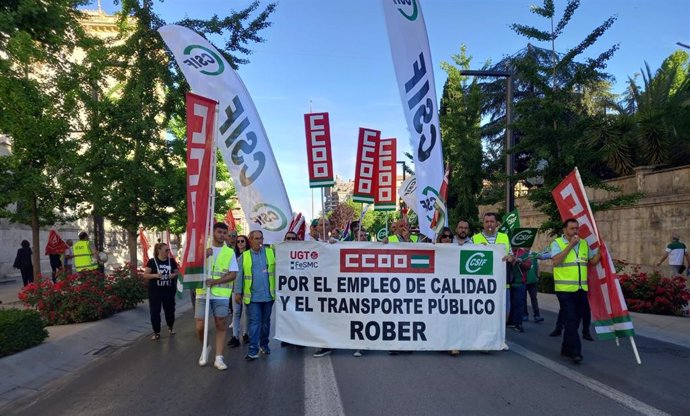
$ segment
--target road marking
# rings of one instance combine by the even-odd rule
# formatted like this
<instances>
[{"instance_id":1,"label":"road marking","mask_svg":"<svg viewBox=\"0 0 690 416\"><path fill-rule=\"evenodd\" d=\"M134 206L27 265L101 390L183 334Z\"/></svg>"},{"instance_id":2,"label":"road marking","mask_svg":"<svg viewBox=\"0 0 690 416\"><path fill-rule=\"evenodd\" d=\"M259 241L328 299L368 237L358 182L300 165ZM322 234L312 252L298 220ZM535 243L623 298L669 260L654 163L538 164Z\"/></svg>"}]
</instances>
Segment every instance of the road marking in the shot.
<instances>
[{"instance_id":1,"label":"road marking","mask_svg":"<svg viewBox=\"0 0 690 416\"><path fill-rule=\"evenodd\" d=\"M670 416L669 414L634 398L614 388L582 374L552 360L531 351L517 344L510 342L510 350L534 362L591 390L617 402L622 405L642 414L648 416Z\"/></svg>"},{"instance_id":2,"label":"road marking","mask_svg":"<svg viewBox=\"0 0 690 416\"><path fill-rule=\"evenodd\" d=\"M305 354L304 361L304 390L305 416L320 416L324 415L335 416L345 416L330 356L315 358L310 354Z\"/></svg>"}]
</instances>

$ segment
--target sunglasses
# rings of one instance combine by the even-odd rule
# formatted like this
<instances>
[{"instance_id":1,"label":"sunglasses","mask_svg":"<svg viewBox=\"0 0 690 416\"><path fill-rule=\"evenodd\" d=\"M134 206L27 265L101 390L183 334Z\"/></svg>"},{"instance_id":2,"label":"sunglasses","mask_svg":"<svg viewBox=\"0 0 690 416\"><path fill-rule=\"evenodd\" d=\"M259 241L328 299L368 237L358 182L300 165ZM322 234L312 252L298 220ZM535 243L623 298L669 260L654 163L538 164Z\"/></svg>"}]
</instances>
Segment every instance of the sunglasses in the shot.
<instances>
[{"instance_id":1,"label":"sunglasses","mask_svg":"<svg viewBox=\"0 0 690 416\"><path fill-rule=\"evenodd\" d=\"M246 244L246 241L242 239L241 239L237 240L238 245L240 243Z\"/></svg>"},{"instance_id":2,"label":"sunglasses","mask_svg":"<svg viewBox=\"0 0 690 416\"><path fill-rule=\"evenodd\" d=\"M237 237L237 234L228 234L229 237Z\"/></svg>"},{"instance_id":3,"label":"sunglasses","mask_svg":"<svg viewBox=\"0 0 690 416\"><path fill-rule=\"evenodd\" d=\"M298 239L294 237L288 237L287 236L286 241L295 241Z\"/></svg>"},{"instance_id":4,"label":"sunglasses","mask_svg":"<svg viewBox=\"0 0 690 416\"><path fill-rule=\"evenodd\" d=\"M440 237L445 238L452 238L452 235L450 234L444 234Z\"/></svg>"}]
</instances>

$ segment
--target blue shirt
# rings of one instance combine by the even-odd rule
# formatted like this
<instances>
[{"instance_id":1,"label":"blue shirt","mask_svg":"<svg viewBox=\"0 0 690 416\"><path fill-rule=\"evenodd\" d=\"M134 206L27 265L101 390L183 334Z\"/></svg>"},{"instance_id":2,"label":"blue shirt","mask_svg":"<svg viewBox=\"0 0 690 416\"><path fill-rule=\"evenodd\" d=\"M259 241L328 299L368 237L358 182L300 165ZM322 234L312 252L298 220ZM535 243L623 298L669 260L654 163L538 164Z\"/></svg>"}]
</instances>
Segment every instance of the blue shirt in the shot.
<instances>
[{"instance_id":1,"label":"blue shirt","mask_svg":"<svg viewBox=\"0 0 690 416\"><path fill-rule=\"evenodd\" d=\"M269 281L268 264L265 249L263 246L258 253L252 250L248 250L251 256L252 262L252 269L251 302L268 302L273 300L270 293ZM243 293L244 283L244 269L243 265L244 253L239 258L239 270L235 285L235 293Z\"/></svg>"}]
</instances>

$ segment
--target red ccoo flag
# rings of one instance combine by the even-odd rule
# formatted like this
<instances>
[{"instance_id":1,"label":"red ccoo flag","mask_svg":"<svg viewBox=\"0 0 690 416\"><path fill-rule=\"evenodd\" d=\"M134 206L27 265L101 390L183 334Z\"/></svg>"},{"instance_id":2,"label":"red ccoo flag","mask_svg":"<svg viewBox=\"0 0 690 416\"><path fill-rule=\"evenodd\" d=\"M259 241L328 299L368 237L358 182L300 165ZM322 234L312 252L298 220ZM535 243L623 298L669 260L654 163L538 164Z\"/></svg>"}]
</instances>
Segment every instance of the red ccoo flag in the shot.
<instances>
[{"instance_id":1,"label":"red ccoo flag","mask_svg":"<svg viewBox=\"0 0 690 416\"><path fill-rule=\"evenodd\" d=\"M233 231L237 229L236 226L236 222L234 216L232 212L232 208L229 208L227 212L224 219L224 223L229 226L229 230Z\"/></svg>"},{"instance_id":2,"label":"red ccoo flag","mask_svg":"<svg viewBox=\"0 0 690 416\"><path fill-rule=\"evenodd\" d=\"M142 257L144 268L147 264L149 260L148 252L149 248L149 244L143 230L143 227L139 227L139 239L142 249Z\"/></svg>"},{"instance_id":3,"label":"red ccoo flag","mask_svg":"<svg viewBox=\"0 0 690 416\"><path fill-rule=\"evenodd\" d=\"M58 254L63 254L68 247L66 243L62 239L58 233L52 228L49 235L48 242L45 248L45 255Z\"/></svg>"}]
</instances>

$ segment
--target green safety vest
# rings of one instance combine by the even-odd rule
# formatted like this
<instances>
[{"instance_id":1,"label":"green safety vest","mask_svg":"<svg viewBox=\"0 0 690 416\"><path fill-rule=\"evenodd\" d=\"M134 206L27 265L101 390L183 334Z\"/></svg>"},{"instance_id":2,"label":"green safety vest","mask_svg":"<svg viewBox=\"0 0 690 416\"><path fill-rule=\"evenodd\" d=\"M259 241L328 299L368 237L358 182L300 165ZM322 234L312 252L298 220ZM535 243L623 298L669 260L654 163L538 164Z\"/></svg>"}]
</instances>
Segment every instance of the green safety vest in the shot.
<instances>
[{"instance_id":1,"label":"green safety vest","mask_svg":"<svg viewBox=\"0 0 690 416\"><path fill-rule=\"evenodd\" d=\"M554 265L554 283L556 292L575 292L579 289L588 290L587 277L587 270L589 247L585 241L581 241L579 245L579 253L576 254L574 249L569 251L562 263ZM561 237L555 240L562 252L567 247L568 242Z\"/></svg>"},{"instance_id":2,"label":"green safety vest","mask_svg":"<svg viewBox=\"0 0 690 416\"><path fill-rule=\"evenodd\" d=\"M73 244L74 265L77 273L78 272L93 270L96 270L98 267L97 263L94 263L93 256L91 252L90 243L88 240L80 240Z\"/></svg>"},{"instance_id":3,"label":"green safety vest","mask_svg":"<svg viewBox=\"0 0 690 416\"><path fill-rule=\"evenodd\" d=\"M397 243L401 242L397 235L393 235L388 237L388 242L391 243ZM410 235L410 242L416 243L417 241L418 243L418 236L414 235Z\"/></svg>"},{"instance_id":4,"label":"green safety vest","mask_svg":"<svg viewBox=\"0 0 690 416\"><path fill-rule=\"evenodd\" d=\"M212 266L211 275L212 280L219 280L229 269L232 259L235 254L233 250L224 244ZM211 294L216 297L229 298L232 296L232 282L228 282L222 284L211 286ZM205 296L205 288L197 288L196 293L197 297L201 297Z\"/></svg>"},{"instance_id":5,"label":"green safety vest","mask_svg":"<svg viewBox=\"0 0 690 416\"><path fill-rule=\"evenodd\" d=\"M251 301L251 289L253 281L252 270L252 263L251 248L243 253L242 252L243 275L243 302L248 305ZM269 285L269 291L273 300L275 300L275 255L272 248L265 248L267 263L268 263Z\"/></svg>"},{"instance_id":6,"label":"green safety vest","mask_svg":"<svg viewBox=\"0 0 690 416\"><path fill-rule=\"evenodd\" d=\"M507 255L511 253L510 239L507 234L501 232L497 232L495 242L495 244L500 244L504 245L505 249L505 254ZM474 244L489 244L488 240L484 236L481 232L472 236L472 240ZM506 288L510 287L510 283L506 283Z\"/></svg>"}]
</instances>

